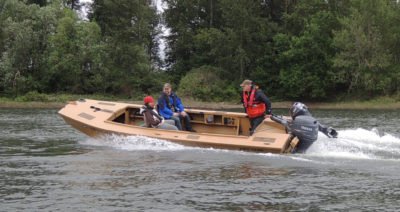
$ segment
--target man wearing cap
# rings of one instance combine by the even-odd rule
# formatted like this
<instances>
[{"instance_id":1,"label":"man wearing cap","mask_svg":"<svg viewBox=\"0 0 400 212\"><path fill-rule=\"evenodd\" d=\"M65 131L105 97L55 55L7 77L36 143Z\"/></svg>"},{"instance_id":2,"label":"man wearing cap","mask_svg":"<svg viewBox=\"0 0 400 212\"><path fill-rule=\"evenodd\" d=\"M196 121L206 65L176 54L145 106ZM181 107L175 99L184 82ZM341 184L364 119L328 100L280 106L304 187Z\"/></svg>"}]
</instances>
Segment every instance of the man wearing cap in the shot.
<instances>
[{"instance_id":1,"label":"man wearing cap","mask_svg":"<svg viewBox=\"0 0 400 212\"><path fill-rule=\"evenodd\" d=\"M177 95L173 92L172 91L171 85L169 83L165 83L163 87L163 91L160 96L158 100L158 107L160 115L164 117L166 119L170 119L175 121L175 125L177 126L179 130L183 130L181 125L180 120L183 119L185 124L186 130L192 132L196 132L192 127L190 121L189 116L184 110L184 108L181 101Z\"/></svg>"},{"instance_id":2,"label":"man wearing cap","mask_svg":"<svg viewBox=\"0 0 400 212\"><path fill-rule=\"evenodd\" d=\"M145 104L140 108L140 114L144 115L144 120L147 127L151 127L155 128L171 130L178 130L178 128L173 124L175 124L173 120L166 120L161 117L154 108L154 100L151 96L147 96L143 99Z\"/></svg>"},{"instance_id":3,"label":"man wearing cap","mask_svg":"<svg viewBox=\"0 0 400 212\"><path fill-rule=\"evenodd\" d=\"M252 135L258 126L258 125L262 123L265 118L269 118L271 113L271 103L267 96L260 90L255 87L254 83L250 80L244 80L240 86L242 87L243 91L242 97L242 101L245 111L249 117L251 126L250 135Z\"/></svg>"}]
</instances>

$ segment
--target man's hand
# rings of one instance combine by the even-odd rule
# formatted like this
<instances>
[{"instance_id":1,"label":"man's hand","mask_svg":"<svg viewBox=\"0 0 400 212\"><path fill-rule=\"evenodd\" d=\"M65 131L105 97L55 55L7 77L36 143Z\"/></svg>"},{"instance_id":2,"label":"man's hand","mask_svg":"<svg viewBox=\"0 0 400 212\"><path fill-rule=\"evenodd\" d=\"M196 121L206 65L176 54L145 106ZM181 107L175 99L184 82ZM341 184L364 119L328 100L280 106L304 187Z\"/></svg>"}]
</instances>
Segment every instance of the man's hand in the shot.
<instances>
[{"instance_id":1,"label":"man's hand","mask_svg":"<svg viewBox=\"0 0 400 212\"><path fill-rule=\"evenodd\" d=\"M184 110L183 112L182 110L181 115L185 117L186 115L187 117L187 114Z\"/></svg>"},{"instance_id":2,"label":"man's hand","mask_svg":"<svg viewBox=\"0 0 400 212\"><path fill-rule=\"evenodd\" d=\"M179 113L174 112L173 115L173 116L178 117L179 117Z\"/></svg>"}]
</instances>

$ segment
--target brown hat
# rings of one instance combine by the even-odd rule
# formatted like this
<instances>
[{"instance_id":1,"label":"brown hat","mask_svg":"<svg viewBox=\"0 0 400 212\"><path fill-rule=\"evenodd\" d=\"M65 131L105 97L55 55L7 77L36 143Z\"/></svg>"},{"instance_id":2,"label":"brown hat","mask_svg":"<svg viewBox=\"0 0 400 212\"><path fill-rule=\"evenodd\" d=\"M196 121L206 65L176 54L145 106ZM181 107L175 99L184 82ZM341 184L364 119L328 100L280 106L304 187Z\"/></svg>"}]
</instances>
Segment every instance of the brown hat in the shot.
<instances>
[{"instance_id":1,"label":"brown hat","mask_svg":"<svg viewBox=\"0 0 400 212\"><path fill-rule=\"evenodd\" d=\"M245 85L250 85L251 86L252 85L252 81L247 79L243 81L240 85L242 87L247 86Z\"/></svg>"},{"instance_id":2,"label":"brown hat","mask_svg":"<svg viewBox=\"0 0 400 212\"><path fill-rule=\"evenodd\" d=\"M165 83L163 87L164 89L167 88L171 88L171 85L169 83Z\"/></svg>"}]
</instances>

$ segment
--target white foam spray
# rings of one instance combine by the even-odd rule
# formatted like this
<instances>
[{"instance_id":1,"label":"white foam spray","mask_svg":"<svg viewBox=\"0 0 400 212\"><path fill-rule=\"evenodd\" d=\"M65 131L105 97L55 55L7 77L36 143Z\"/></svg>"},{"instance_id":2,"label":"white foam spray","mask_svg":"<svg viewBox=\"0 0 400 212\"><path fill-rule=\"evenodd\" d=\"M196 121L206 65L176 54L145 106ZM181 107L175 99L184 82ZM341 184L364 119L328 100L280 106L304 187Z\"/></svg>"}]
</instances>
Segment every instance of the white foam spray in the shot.
<instances>
[{"instance_id":1,"label":"white foam spray","mask_svg":"<svg viewBox=\"0 0 400 212\"><path fill-rule=\"evenodd\" d=\"M360 128L339 131L339 135L338 138L327 138L324 134L320 133L318 136L318 140L306 151L305 156L311 156L337 158L362 159L379 159L400 161L400 139L392 135L385 133L382 136L377 129L368 130ZM242 154L254 154L236 151L207 148L190 147L174 143L166 140L151 138L143 136L126 136L110 135L99 138L90 138L83 142L82 144L100 146L105 146L128 151L162 151L201 150L222 152L232 152ZM262 154L269 157L274 156L274 155L279 157L282 155L270 154ZM303 157L296 157L294 158L307 160L309 160Z\"/></svg>"},{"instance_id":2,"label":"white foam spray","mask_svg":"<svg viewBox=\"0 0 400 212\"><path fill-rule=\"evenodd\" d=\"M174 151L188 149L192 147L187 147L182 145L159 139L151 138L143 136L130 136L110 135L106 135L99 138L91 138L82 143L88 145L103 146L112 147L112 148L130 151L140 151L144 150L157 151Z\"/></svg>"},{"instance_id":3,"label":"white foam spray","mask_svg":"<svg viewBox=\"0 0 400 212\"><path fill-rule=\"evenodd\" d=\"M377 129L368 130L360 128L356 129L352 129L339 131L339 137L334 139L325 137L321 132L318 136L318 140L306 151L306 155L313 155L325 157L337 157L359 159L389 159L400 160L400 139L392 135L385 133L382 136Z\"/></svg>"}]
</instances>

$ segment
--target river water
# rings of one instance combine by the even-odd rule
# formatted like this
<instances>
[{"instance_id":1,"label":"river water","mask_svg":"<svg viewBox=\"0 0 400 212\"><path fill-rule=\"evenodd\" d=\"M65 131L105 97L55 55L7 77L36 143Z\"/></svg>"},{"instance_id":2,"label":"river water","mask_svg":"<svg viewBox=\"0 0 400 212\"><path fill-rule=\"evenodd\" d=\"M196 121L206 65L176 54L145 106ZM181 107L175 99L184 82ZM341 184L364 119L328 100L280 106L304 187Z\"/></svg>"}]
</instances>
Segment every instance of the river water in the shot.
<instances>
[{"instance_id":1,"label":"river water","mask_svg":"<svg viewBox=\"0 0 400 212\"><path fill-rule=\"evenodd\" d=\"M320 134L318 139L305 154L282 155L186 147L161 140L132 136L128 137L110 136L99 139L90 138L67 125L57 113L57 110L39 109L0 109L0 211L400 211L400 152L399 111L390 111L312 110L311 113L323 124L332 126L338 130L340 136L336 139L329 139ZM275 111L275 113L287 115L289 111Z\"/></svg>"}]
</instances>

